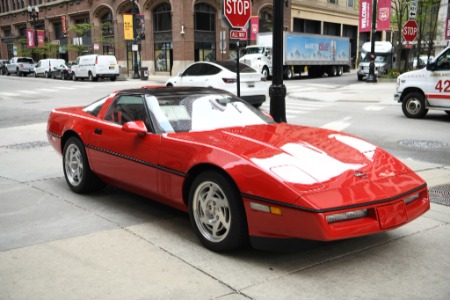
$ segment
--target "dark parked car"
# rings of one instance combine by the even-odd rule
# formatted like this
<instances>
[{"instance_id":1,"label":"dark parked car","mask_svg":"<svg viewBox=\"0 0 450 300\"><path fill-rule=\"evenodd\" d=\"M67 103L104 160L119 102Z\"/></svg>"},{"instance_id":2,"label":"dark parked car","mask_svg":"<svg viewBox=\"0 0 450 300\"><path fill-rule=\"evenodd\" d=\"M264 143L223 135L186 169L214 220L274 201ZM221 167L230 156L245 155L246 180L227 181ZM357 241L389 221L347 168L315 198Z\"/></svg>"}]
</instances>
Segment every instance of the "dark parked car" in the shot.
<instances>
[{"instance_id":1,"label":"dark parked car","mask_svg":"<svg viewBox=\"0 0 450 300\"><path fill-rule=\"evenodd\" d=\"M0 75L2 75L6 74L6 64L10 61L6 60L0 60Z\"/></svg>"},{"instance_id":2,"label":"dark parked car","mask_svg":"<svg viewBox=\"0 0 450 300\"><path fill-rule=\"evenodd\" d=\"M72 79L72 75L71 70L68 66L64 64L60 64L59 66L53 68L51 75L53 79L59 79L66 80L66 79L70 80Z\"/></svg>"}]
</instances>

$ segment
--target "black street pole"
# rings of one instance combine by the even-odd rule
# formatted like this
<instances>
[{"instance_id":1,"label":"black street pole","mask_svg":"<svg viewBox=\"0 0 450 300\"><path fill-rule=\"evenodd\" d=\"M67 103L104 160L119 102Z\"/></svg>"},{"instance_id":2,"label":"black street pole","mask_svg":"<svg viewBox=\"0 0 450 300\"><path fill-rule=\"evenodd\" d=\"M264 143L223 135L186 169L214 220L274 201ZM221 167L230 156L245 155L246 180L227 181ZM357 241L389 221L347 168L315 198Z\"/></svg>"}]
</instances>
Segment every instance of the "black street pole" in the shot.
<instances>
[{"instance_id":1,"label":"black street pole","mask_svg":"<svg viewBox=\"0 0 450 300\"><path fill-rule=\"evenodd\" d=\"M377 0L373 0L372 22L371 46L370 62L369 67L369 74L366 79L366 82L377 82L377 79L375 73L375 61L374 63L375 57L375 48L376 28L377 8Z\"/></svg>"},{"instance_id":2,"label":"black street pole","mask_svg":"<svg viewBox=\"0 0 450 300\"><path fill-rule=\"evenodd\" d=\"M284 8L283 6L285 1L275 0L273 2L274 11L273 34L272 48L273 50L273 59L272 63L273 69L272 84L269 88L270 104L270 113L276 123L286 122L286 106L285 104L286 88L283 82L283 19Z\"/></svg>"},{"instance_id":3,"label":"black street pole","mask_svg":"<svg viewBox=\"0 0 450 300\"><path fill-rule=\"evenodd\" d=\"M37 31L37 25L36 25L38 17L39 17L39 10L38 6L32 7L30 4L27 9L30 17L32 18L33 24L33 43L35 48L37 48L38 44Z\"/></svg>"},{"instance_id":4,"label":"black street pole","mask_svg":"<svg viewBox=\"0 0 450 300\"><path fill-rule=\"evenodd\" d=\"M135 4L135 0L133 0L132 4L132 8L133 28L133 43L132 48L134 47L133 46L137 45L136 38L136 21ZM140 76L138 68L137 55L138 50L137 48L134 52L133 49L132 50L133 52L134 68L133 79L140 79Z\"/></svg>"}]
</instances>

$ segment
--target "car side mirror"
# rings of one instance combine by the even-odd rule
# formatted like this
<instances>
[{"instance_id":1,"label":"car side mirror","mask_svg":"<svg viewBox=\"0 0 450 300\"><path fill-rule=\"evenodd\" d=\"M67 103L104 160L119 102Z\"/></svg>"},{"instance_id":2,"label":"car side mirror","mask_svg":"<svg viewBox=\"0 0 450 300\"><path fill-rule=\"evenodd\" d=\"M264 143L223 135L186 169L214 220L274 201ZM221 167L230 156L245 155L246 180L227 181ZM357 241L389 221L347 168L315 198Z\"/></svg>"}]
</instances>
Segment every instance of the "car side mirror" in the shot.
<instances>
[{"instance_id":1,"label":"car side mirror","mask_svg":"<svg viewBox=\"0 0 450 300\"><path fill-rule=\"evenodd\" d=\"M127 122L123 125L122 130L126 132L132 133L136 133L137 135L142 136L146 135L148 131L146 127L144 122L141 120L135 120L137 121L133 121Z\"/></svg>"},{"instance_id":2,"label":"car side mirror","mask_svg":"<svg viewBox=\"0 0 450 300\"><path fill-rule=\"evenodd\" d=\"M436 63L434 62L430 63L428 63L426 67L427 70L431 71L435 71L436 69Z\"/></svg>"}]
</instances>

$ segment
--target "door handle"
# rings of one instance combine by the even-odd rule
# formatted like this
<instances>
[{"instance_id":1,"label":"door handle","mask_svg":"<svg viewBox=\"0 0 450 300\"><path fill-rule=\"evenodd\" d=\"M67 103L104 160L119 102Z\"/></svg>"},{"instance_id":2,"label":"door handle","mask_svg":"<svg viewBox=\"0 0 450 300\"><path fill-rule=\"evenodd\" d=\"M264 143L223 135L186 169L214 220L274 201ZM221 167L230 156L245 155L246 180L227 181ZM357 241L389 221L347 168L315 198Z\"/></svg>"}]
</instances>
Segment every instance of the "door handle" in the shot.
<instances>
[{"instance_id":1,"label":"door handle","mask_svg":"<svg viewBox=\"0 0 450 300\"><path fill-rule=\"evenodd\" d=\"M102 129L100 128L95 128L94 130L94 134L96 134L101 135L102 133Z\"/></svg>"}]
</instances>

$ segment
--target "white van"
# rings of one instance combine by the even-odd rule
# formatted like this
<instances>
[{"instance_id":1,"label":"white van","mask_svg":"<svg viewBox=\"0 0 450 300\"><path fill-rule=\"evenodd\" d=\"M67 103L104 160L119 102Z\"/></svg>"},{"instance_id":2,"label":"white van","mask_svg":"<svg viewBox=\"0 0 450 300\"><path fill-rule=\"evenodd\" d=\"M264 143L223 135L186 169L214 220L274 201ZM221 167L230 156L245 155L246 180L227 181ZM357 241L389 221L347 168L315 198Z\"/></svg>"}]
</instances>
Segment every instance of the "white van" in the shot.
<instances>
[{"instance_id":1,"label":"white van","mask_svg":"<svg viewBox=\"0 0 450 300\"><path fill-rule=\"evenodd\" d=\"M438 56L423 69L407 72L397 77L397 88L394 99L402 104L403 113L409 118L421 118L425 116L429 109L443 110L450 115L450 46L441 52Z\"/></svg>"},{"instance_id":2,"label":"white van","mask_svg":"<svg viewBox=\"0 0 450 300\"><path fill-rule=\"evenodd\" d=\"M53 59L49 58L51 59L41 59L37 64L34 69L34 75L35 77L42 76L46 78L51 78L51 73L54 68L62 64L66 64L64 59Z\"/></svg>"},{"instance_id":3,"label":"white van","mask_svg":"<svg viewBox=\"0 0 450 300\"><path fill-rule=\"evenodd\" d=\"M119 66L116 57L113 55L101 55L93 54L91 55L86 55L78 57L74 63L71 67L72 77L75 81L79 79L87 78L91 81L96 81L100 78L108 78L114 82L119 75Z\"/></svg>"}]
</instances>

